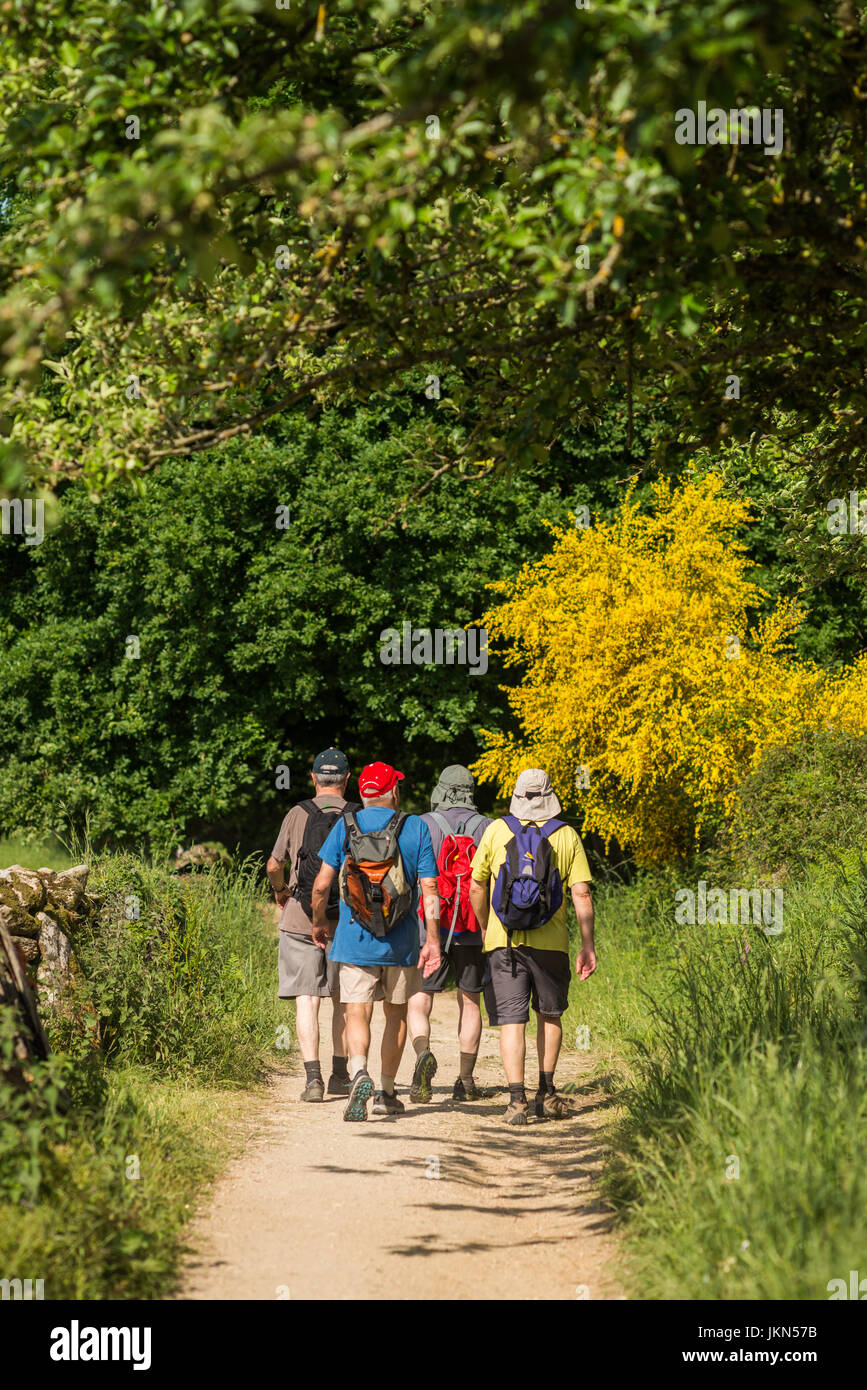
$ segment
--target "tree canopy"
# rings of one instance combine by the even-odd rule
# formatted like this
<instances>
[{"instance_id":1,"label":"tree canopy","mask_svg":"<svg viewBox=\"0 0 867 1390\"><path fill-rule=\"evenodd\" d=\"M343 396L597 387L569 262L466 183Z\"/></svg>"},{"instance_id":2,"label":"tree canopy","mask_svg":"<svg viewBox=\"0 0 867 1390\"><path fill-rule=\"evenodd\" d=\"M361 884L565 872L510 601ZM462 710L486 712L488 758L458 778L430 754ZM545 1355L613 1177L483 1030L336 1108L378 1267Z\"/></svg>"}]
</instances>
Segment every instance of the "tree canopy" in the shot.
<instances>
[{"instance_id":1,"label":"tree canopy","mask_svg":"<svg viewBox=\"0 0 867 1390\"><path fill-rule=\"evenodd\" d=\"M408 803L422 810L442 764L473 759L479 751L478 727L508 720L502 669L493 659L485 676L471 676L466 665L383 665L380 636L386 628L457 628L480 617L487 584L545 552L551 522L567 522L570 508L617 494L624 425L614 420L592 437L565 440L545 464L533 464L514 478L440 480L394 524L389 539L375 537L416 475L410 459L419 413L416 393L407 392L379 408L326 409L315 423L296 410L250 441L234 441L199 456L195 470L175 459L153 474L143 495L115 487L95 506L83 481L60 485L59 518L40 546L24 547L14 536L0 539L4 576L0 632L0 826L4 831L88 826L96 842L162 845L172 836L214 835L234 847L269 849L283 813L309 792L308 772L314 755L332 742L346 749L355 775L370 758L384 757L405 771ZM289 768L289 786L276 784L280 765Z\"/></svg>"},{"instance_id":2,"label":"tree canopy","mask_svg":"<svg viewBox=\"0 0 867 1390\"><path fill-rule=\"evenodd\" d=\"M6 477L56 481L85 473L92 488L241 436L300 401L319 405L404 387L407 369L423 369L420 391L452 372L438 405L454 429L443 465L485 469L535 459L565 425L594 419L617 382L633 410L657 393L678 423L657 449L769 430L777 409L788 411L792 440L827 416L835 457L863 468L862 356L865 340L865 12L851 3L617 0L578 8L561 0L519 0L505 9L486 0L340 0L279 6L271 0L145 0L134 7L105 0L24 0L0 10L0 179L6 191L0 247L1 420ZM756 107L783 112L784 136L778 156L753 143L678 144L677 113L704 102L727 111ZM730 375L740 376L741 398L725 398Z\"/></svg>"}]
</instances>

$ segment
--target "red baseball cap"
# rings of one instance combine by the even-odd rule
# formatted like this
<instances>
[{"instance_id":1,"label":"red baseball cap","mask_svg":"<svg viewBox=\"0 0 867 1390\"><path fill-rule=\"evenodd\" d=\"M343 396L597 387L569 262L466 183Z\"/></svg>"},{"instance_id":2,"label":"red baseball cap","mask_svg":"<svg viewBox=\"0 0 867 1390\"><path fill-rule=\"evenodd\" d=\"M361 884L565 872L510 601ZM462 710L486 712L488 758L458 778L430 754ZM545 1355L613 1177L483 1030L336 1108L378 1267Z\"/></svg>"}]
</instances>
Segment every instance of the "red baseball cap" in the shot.
<instances>
[{"instance_id":1,"label":"red baseball cap","mask_svg":"<svg viewBox=\"0 0 867 1390\"><path fill-rule=\"evenodd\" d=\"M385 795L392 790L398 781L404 779L404 774L385 763L378 761L364 767L359 775L358 781L359 791L362 797L373 798Z\"/></svg>"}]
</instances>

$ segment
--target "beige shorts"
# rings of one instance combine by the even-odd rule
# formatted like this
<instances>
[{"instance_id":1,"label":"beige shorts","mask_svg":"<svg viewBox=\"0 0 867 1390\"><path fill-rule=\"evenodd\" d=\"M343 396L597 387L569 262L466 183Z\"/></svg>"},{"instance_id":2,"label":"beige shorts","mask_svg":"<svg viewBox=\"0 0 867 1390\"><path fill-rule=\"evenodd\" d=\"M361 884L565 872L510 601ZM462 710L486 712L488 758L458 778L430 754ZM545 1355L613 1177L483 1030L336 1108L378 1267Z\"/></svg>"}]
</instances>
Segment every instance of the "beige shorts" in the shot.
<instances>
[{"instance_id":1,"label":"beige shorts","mask_svg":"<svg viewBox=\"0 0 867 1390\"><path fill-rule=\"evenodd\" d=\"M421 978L418 967L375 966L367 967L339 962L340 1003L371 1003L380 1000L399 1005L407 1003L410 996L418 991Z\"/></svg>"}]
</instances>

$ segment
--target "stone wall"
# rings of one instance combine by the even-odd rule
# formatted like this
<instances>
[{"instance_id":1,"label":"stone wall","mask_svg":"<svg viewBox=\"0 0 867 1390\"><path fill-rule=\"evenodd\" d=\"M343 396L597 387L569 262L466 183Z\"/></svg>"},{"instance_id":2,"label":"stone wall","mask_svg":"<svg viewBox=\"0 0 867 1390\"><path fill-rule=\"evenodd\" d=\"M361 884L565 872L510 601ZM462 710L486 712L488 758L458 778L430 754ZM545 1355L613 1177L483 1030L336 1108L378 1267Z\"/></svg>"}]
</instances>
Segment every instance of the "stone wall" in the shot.
<instances>
[{"instance_id":1,"label":"stone wall","mask_svg":"<svg viewBox=\"0 0 867 1390\"><path fill-rule=\"evenodd\" d=\"M46 868L31 870L16 865L0 871L0 919L10 936L40 1005L55 1006L79 969L75 955L75 937L103 903L99 895L87 893L88 865L82 864L61 872L55 872Z\"/></svg>"}]
</instances>

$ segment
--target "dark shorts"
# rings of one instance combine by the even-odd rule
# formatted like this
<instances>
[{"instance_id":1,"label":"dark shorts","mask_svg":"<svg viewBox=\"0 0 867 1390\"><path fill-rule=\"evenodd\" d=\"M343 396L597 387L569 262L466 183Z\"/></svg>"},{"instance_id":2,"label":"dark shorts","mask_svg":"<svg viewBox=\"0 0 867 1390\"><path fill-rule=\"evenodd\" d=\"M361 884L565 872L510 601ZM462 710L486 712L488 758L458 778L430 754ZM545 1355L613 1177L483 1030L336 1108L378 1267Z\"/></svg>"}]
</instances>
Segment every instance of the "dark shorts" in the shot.
<instances>
[{"instance_id":1,"label":"dark shorts","mask_svg":"<svg viewBox=\"0 0 867 1390\"><path fill-rule=\"evenodd\" d=\"M566 1011L571 977L571 958L564 952L519 946L514 948L496 948L488 954L484 988L485 1005L491 1026L496 1027L505 1024L526 1024L529 1020L530 1007L538 1014L558 1017ZM514 953L514 968L510 958Z\"/></svg>"},{"instance_id":2,"label":"dark shorts","mask_svg":"<svg viewBox=\"0 0 867 1390\"><path fill-rule=\"evenodd\" d=\"M312 935L279 931L278 973L279 977L278 998L295 998L299 996L315 996L340 998L338 965L330 961L331 945L325 951L313 942Z\"/></svg>"},{"instance_id":3,"label":"dark shorts","mask_svg":"<svg viewBox=\"0 0 867 1390\"><path fill-rule=\"evenodd\" d=\"M481 942L464 944L457 944L453 941L447 953L444 952L441 966L433 975L426 979L422 978L419 991L429 994L441 993L446 987L450 974L454 976L455 982L458 988L470 993L478 993L482 992L485 966Z\"/></svg>"}]
</instances>

